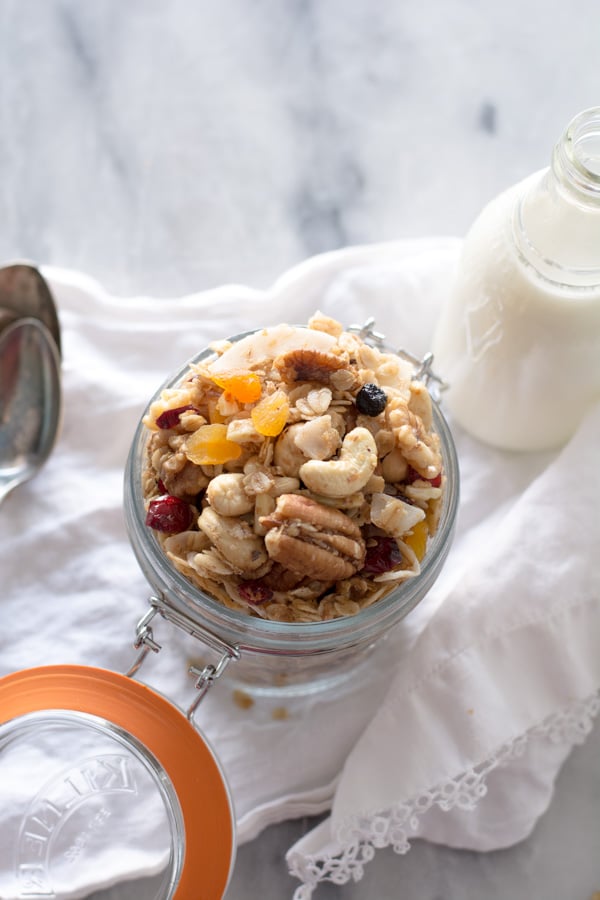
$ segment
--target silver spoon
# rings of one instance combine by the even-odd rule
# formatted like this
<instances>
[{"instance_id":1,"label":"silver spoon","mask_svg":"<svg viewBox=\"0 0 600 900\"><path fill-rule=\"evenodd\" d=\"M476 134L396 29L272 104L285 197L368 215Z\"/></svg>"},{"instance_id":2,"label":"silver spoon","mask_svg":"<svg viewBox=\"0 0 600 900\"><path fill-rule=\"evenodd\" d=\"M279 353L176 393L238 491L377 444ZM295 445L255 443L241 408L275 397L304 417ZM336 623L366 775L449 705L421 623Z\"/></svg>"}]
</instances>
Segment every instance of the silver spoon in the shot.
<instances>
[{"instance_id":1,"label":"silver spoon","mask_svg":"<svg viewBox=\"0 0 600 900\"><path fill-rule=\"evenodd\" d=\"M0 333L9 325L18 319L29 317L38 319L46 326L53 338L60 357L61 353L61 339L58 316L53 296L46 281L38 269L31 263L21 261L0 265Z\"/></svg>"},{"instance_id":2,"label":"silver spoon","mask_svg":"<svg viewBox=\"0 0 600 900\"><path fill-rule=\"evenodd\" d=\"M54 445L61 417L60 359L53 336L39 319L28 317L9 324L0 334L0 503L18 485L32 478L45 463Z\"/></svg>"}]
</instances>

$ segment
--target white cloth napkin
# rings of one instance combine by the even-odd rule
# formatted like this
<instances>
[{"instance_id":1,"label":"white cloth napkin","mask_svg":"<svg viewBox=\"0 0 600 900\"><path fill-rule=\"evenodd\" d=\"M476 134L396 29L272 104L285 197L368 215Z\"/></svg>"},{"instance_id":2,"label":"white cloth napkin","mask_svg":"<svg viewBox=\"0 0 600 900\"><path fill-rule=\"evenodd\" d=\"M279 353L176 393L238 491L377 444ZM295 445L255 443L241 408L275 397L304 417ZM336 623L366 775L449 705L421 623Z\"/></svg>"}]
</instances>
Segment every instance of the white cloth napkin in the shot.
<instances>
[{"instance_id":1,"label":"white cloth napkin","mask_svg":"<svg viewBox=\"0 0 600 900\"><path fill-rule=\"evenodd\" d=\"M403 623L391 647L399 661L391 683L376 671L359 683L350 682L333 696L278 700L259 697L249 709L238 706L231 682L221 680L200 705L196 719L220 760L233 797L240 843L253 837L269 823L333 808L331 817L290 851L287 863L302 882L296 897L307 898L318 881L357 878L376 847L390 845L403 852L411 835L478 850L504 846L525 836L551 799L554 777L572 745L590 729L600 678L599 573L591 564L600 536L600 485L595 464L600 433L600 409L595 409L561 454L519 456L485 448L457 429L455 435L461 462L462 498L456 539L444 572L428 596ZM263 324L304 322L317 307L348 325L372 317L394 346L403 346L419 356L428 350L437 314L450 286L461 242L443 239L399 242L349 249L315 258L290 271L267 292L234 285L183 298L116 298L79 272L45 269L57 301L63 337L64 424L54 454L38 477L11 494L0 511L0 572L2 576L3 626L0 630L0 674L44 663L90 664L125 672L132 661L134 625L144 612L149 590L130 549L122 514L122 473L134 428L150 396L168 375L210 341ZM155 631L164 649L144 664L141 677L185 708L194 697L186 665L202 652L193 640L161 622ZM114 873L103 869L98 884L143 874L155 859L149 822L149 856L115 860ZM0 834L8 834L10 814L0 815ZM0 873L10 862L0 848Z\"/></svg>"}]
</instances>

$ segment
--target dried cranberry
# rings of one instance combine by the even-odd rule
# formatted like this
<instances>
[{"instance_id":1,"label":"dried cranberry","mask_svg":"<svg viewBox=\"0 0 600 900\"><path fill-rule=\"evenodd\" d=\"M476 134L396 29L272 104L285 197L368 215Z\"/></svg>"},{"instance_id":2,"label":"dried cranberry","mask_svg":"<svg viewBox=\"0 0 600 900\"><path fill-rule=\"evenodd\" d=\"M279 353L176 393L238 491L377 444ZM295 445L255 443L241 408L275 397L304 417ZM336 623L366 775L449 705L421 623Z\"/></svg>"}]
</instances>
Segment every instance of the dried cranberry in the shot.
<instances>
[{"instance_id":1,"label":"dried cranberry","mask_svg":"<svg viewBox=\"0 0 600 900\"><path fill-rule=\"evenodd\" d=\"M395 540L387 537L379 537L375 545L367 549L365 561L362 571L363 574L376 575L389 571L402 562L402 555Z\"/></svg>"},{"instance_id":2,"label":"dried cranberry","mask_svg":"<svg viewBox=\"0 0 600 900\"><path fill-rule=\"evenodd\" d=\"M194 518L194 511L188 503L177 497L167 494L149 501L145 524L152 529L168 534L175 534L187 530L190 526Z\"/></svg>"},{"instance_id":3,"label":"dried cranberry","mask_svg":"<svg viewBox=\"0 0 600 900\"><path fill-rule=\"evenodd\" d=\"M241 598L251 604L257 605L265 602L269 600L273 597L273 591L267 587L258 580L244 581L238 585L238 592Z\"/></svg>"},{"instance_id":4,"label":"dried cranberry","mask_svg":"<svg viewBox=\"0 0 600 900\"><path fill-rule=\"evenodd\" d=\"M189 410L196 410L193 405L188 404L183 406L166 410L157 417L156 424L160 429L169 429L175 427L179 424L181 414Z\"/></svg>"},{"instance_id":5,"label":"dried cranberry","mask_svg":"<svg viewBox=\"0 0 600 900\"><path fill-rule=\"evenodd\" d=\"M373 417L378 415L383 412L387 403L387 396L383 389L373 383L365 383L358 392L356 396L356 405L360 413Z\"/></svg>"},{"instance_id":6,"label":"dried cranberry","mask_svg":"<svg viewBox=\"0 0 600 900\"><path fill-rule=\"evenodd\" d=\"M405 483L411 484L417 480L427 481L434 487L440 487L442 482L442 474L441 472L433 478L429 479L421 475L418 471L411 467L409 467L408 472L404 480Z\"/></svg>"}]
</instances>

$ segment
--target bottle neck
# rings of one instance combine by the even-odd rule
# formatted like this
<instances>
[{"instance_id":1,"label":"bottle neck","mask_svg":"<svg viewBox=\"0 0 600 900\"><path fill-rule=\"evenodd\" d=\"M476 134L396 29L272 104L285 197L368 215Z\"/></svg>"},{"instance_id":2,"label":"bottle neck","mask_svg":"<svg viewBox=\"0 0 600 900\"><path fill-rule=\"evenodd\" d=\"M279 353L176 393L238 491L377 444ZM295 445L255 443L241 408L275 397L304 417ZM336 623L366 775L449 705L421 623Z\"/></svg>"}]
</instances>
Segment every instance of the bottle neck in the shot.
<instances>
[{"instance_id":1,"label":"bottle neck","mask_svg":"<svg viewBox=\"0 0 600 900\"><path fill-rule=\"evenodd\" d=\"M600 285L600 107L581 112L569 125L555 147L550 168L526 180L514 206L513 219L513 236L520 256L544 278L555 283L569 286L588 287Z\"/></svg>"},{"instance_id":2,"label":"bottle neck","mask_svg":"<svg viewBox=\"0 0 600 900\"><path fill-rule=\"evenodd\" d=\"M600 108L593 108L580 113L569 125L561 138L555 146L552 159L552 171L558 185L578 203L591 209L600 211Z\"/></svg>"}]
</instances>

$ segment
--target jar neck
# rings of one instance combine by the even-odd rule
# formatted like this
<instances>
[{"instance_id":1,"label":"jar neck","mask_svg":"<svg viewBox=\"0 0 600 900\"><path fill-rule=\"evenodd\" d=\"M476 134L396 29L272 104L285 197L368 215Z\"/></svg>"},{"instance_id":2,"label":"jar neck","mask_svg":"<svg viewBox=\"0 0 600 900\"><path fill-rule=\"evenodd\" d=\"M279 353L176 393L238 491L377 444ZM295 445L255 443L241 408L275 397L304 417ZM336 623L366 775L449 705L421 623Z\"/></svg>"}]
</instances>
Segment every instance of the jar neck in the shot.
<instances>
[{"instance_id":1,"label":"jar neck","mask_svg":"<svg viewBox=\"0 0 600 900\"><path fill-rule=\"evenodd\" d=\"M544 278L556 284L577 287L600 286L600 108L592 108L583 112L573 119L555 146L550 167L525 182L514 206L512 226L514 240L520 256Z\"/></svg>"}]
</instances>

